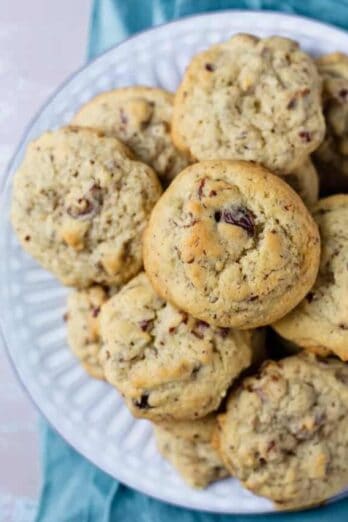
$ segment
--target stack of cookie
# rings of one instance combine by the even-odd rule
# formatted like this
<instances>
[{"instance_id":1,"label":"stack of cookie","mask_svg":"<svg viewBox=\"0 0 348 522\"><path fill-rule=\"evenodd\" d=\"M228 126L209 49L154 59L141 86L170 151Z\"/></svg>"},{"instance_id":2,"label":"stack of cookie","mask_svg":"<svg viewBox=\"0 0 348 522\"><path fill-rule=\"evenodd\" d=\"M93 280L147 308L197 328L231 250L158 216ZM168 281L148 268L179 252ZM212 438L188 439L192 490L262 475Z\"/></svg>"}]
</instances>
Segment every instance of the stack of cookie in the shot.
<instances>
[{"instance_id":1,"label":"stack of cookie","mask_svg":"<svg viewBox=\"0 0 348 522\"><path fill-rule=\"evenodd\" d=\"M348 232L348 195L336 194L347 187L348 127L348 57L338 54L322 57L316 63L292 41L279 37L259 39L250 35L236 35L229 41L214 46L191 59L175 97L159 89L134 86L102 94L83 106L68 127L44 134L30 145L14 180L12 224L24 248L65 285L75 287L68 299L67 325L69 346L92 376L106 380L120 392L133 415L153 421L159 449L191 486L200 487L232 474L249 489L273 500L280 509L307 507L322 502L348 485L348 368L344 361L348 360ZM323 195L336 193L318 201L319 188ZM276 360L262 363L271 354Z\"/></svg>"}]
</instances>

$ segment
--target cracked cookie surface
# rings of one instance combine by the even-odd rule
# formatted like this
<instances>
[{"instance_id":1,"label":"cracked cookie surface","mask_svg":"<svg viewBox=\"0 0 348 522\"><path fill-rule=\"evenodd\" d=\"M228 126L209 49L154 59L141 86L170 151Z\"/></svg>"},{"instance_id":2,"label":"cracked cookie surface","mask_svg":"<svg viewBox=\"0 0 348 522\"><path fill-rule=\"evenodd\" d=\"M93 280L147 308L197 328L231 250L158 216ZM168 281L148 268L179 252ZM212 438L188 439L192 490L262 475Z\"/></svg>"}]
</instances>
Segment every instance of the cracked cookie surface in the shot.
<instances>
[{"instance_id":1,"label":"cracked cookie surface","mask_svg":"<svg viewBox=\"0 0 348 522\"><path fill-rule=\"evenodd\" d=\"M255 161L276 172L285 174L300 165L309 154L318 147L324 136L325 126L321 104L321 81L314 63L306 53L302 52L296 42L276 36L260 39L250 35L240 34L223 43L218 44L195 56L189 65L175 98L172 133L175 144L182 150L187 150L196 160L226 159Z\"/></svg>"},{"instance_id":2,"label":"cracked cookie surface","mask_svg":"<svg viewBox=\"0 0 348 522\"><path fill-rule=\"evenodd\" d=\"M148 164L156 171L164 185L168 185L175 176L189 164L188 156L174 147L171 137L171 123L172 117L173 95L161 89L139 86L135 86L102 93L83 106L73 119L73 124L98 128L108 135L116 137L128 146L141 161Z\"/></svg>"},{"instance_id":3,"label":"cracked cookie surface","mask_svg":"<svg viewBox=\"0 0 348 522\"><path fill-rule=\"evenodd\" d=\"M219 160L202 162L187 168L173 182L154 207L144 238L144 262L145 268L157 292L165 299L197 318L222 327L251 328L268 324L284 315L298 304L314 283L319 264L320 242L317 226L299 197L286 183L263 168L251 163Z\"/></svg>"},{"instance_id":4,"label":"cracked cookie surface","mask_svg":"<svg viewBox=\"0 0 348 522\"><path fill-rule=\"evenodd\" d=\"M80 287L86 287L94 283L109 285L121 284L140 271L142 264L142 234L153 206L161 194L160 184L154 171L145 164L132 160L127 148L114 138L106 137L100 132L74 127L68 127L46 133L29 145L22 163L15 175L12 204L12 224L24 249L65 284Z\"/></svg>"},{"instance_id":5,"label":"cracked cookie surface","mask_svg":"<svg viewBox=\"0 0 348 522\"><path fill-rule=\"evenodd\" d=\"M327 198L321 199L313 209L313 215L319 227L322 247L320 266L317 279L313 287L300 304L286 316L272 326L279 334L300 346L313 351L324 353L331 350L343 360L348 361L348 274L347 270L348 262L348 195L336 195Z\"/></svg>"},{"instance_id":6,"label":"cracked cookie surface","mask_svg":"<svg viewBox=\"0 0 348 522\"><path fill-rule=\"evenodd\" d=\"M216 428L216 415L212 414L204 418L192 421L171 421L158 425L154 425L154 429L158 450L178 471L186 482L192 487L199 488L205 488L208 484L226 477L229 475L218 452L212 447L212 440L214 432Z\"/></svg>"},{"instance_id":7,"label":"cracked cookie surface","mask_svg":"<svg viewBox=\"0 0 348 522\"><path fill-rule=\"evenodd\" d=\"M166 303L155 293L145 273L141 273L134 278L103 306L100 318L101 332L103 343L100 360L104 370L106 379L119 390L126 400L128 407L135 416L151 419L156 421L166 419L193 419L203 417L218 407L229 386L245 368L249 367L253 361L254 346L258 357L259 331L240 331L224 328L215 328L202 321L196 319Z\"/></svg>"},{"instance_id":8,"label":"cracked cookie surface","mask_svg":"<svg viewBox=\"0 0 348 522\"><path fill-rule=\"evenodd\" d=\"M279 509L298 509L318 504L341 491L348 483L348 421L347 412L348 390L348 366L335 359L318 360L313 355L303 354L276 362L268 361L256 376L244 380L241 385L228 399L226 414L217 418L220 426L217 438L218 447L227 468L246 487L255 493L271 498Z\"/></svg>"},{"instance_id":9,"label":"cracked cookie surface","mask_svg":"<svg viewBox=\"0 0 348 522\"><path fill-rule=\"evenodd\" d=\"M319 72L323 79L323 96L324 114L326 122L326 132L325 137L321 145L314 153L314 158L321 178L322 192L325 195L332 193L343 192L348 192L348 56L342 53L332 53L318 58L316 62Z\"/></svg>"}]
</instances>

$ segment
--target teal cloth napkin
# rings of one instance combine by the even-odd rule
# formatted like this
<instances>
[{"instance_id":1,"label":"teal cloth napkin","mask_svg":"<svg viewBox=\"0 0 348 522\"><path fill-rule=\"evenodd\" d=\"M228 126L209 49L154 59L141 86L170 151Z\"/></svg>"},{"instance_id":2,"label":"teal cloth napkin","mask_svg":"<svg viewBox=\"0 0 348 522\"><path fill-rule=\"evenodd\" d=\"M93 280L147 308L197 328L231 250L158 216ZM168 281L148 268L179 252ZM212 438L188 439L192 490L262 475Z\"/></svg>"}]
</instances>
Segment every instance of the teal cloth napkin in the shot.
<instances>
[{"instance_id":1,"label":"teal cloth napkin","mask_svg":"<svg viewBox=\"0 0 348 522\"><path fill-rule=\"evenodd\" d=\"M131 35L155 25L167 22L188 15L225 9L240 9L280 11L309 17L338 26L344 29L348 29L348 0L94 0L92 13L88 51L88 59L92 58Z\"/></svg>"},{"instance_id":2,"label":"teal cloth napkin","mask_svg":"<svg viewBox=\"0 0 348 522\"><path fill-rule=\"evenodd\" d=\"M156 500L135 491L123 485L98 469L74 450L54 431L43 421L41 430L42 442L42 488L36 522L287 522L348 522L348 499L314 510L298 513L251 516L214 515L178 508ZM277 0L104 0L95 0L92 11L88 52L88 58L92 58L112 45L134 33L152 26L190 14L229 8L242 9L260 9L284 11L311 17L348 29L348 0L290 0L281 2Z\"/></svg>"}]
</instances>

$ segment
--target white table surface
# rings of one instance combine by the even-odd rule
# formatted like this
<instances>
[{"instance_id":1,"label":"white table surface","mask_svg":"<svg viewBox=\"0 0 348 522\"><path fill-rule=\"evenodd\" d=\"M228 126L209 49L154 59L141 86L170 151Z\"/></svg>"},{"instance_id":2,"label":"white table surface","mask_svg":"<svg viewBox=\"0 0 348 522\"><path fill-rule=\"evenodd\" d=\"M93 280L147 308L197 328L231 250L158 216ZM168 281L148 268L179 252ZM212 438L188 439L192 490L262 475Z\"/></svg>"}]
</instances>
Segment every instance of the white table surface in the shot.
<instances>
[{"instance_id":1,"label":"white table surface","mask_svg":"<svg viewBox=\"0 0 348 522\"><path fill-rule=\"evenodd\" d=\"M0 175L3 175L5 167L29 121L48 96L57 88L62 81L85 61L87 36L90 11L90 0L1 0L0 5ZM0 340L0 522L27 522L32 520L35 512L40 485L40 469L37 424L37 412L21 388L8 361Z\"/></svg>"}]
</instances>

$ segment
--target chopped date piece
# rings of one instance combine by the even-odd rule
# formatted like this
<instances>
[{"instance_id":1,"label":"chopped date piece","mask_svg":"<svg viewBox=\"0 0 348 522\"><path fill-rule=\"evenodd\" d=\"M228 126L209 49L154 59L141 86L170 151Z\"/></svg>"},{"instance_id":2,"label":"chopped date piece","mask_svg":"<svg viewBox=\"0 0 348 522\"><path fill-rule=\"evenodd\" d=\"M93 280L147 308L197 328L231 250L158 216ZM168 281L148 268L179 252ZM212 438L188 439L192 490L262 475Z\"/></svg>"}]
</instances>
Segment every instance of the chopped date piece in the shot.
<instances>
[{"instance_id":1,"label":"chopped date piece","mask_svg":"<svg viewBox=\"0 0 348 522\"><path fill-rule=\"evenodd\" d=\"M340 329L347 330L348 330L348 324L344 323L339 323L339 325L338 325Z\"/></svg>"},{"instance_id":2,"label":"chopped date piece","mask_svg":"<svg viewBox=\"0 0 348 522\"><path fill-rule=\"evenodd\" d=\"M77 205L68 207L67 210L68 215L74 219L82 219L91 217L94 211L94 206L91 201L85 198L79 198L77 201Z\"/></svg>"},{"instance_id":3,"label":"chopped date piece","mask_svg":"<svg viewBox=\"0 0 348 522\"><path fill-rule=\"evenodd\" d=\"M216 71L215 70L215 65L210 63L206 63L205 65L205 69L210 72Z\"/></svg>"},{"instance_id":4,"label":"chopped date piece","mask_svg":"<svg viewBox=\"0 0 348 522\"><path fill-rule=\"evenodd\" d=\"M347 101L348 99L348 89L344 88L342 88L339 92L339 96L343 101Z\"/></svg>"},{"instance_id":5,"label":"chopped date piece","mask_svg":"<svg viewBox=\"0 0 348 522\"><path fill-rule=\"evenodd\" d=\"M259 398L262 403L266 402L268 399L267 395L264 390L263 388L259 387L253 387L252 390Z\"/></svg>"},{"instance_id":6,"label":"chopped date piece","mask_svg":"<svg viewBox=\"0 0 348 522\"><path fill-rule=\"evenodd\" d=\"M191 330L192 335L193 335L199 339L203 339L204 337L204 333L198 330L193 330L195 329Z\"/></svg>"},{"instance_id":7,"label":"chopped date piece","mask_svg":"<svg viewBox=\"0 0 348 522\"><path fill-rule=\"evenodd\" d=\"M187 324L188 320L188 314L185 312L180 312L182 317L182 323Z\"/></svg>"},{"instance_id":8,"label":"chopped date piece","mask_svg":"<svg viewBox=\"0 0 348 522\"><path fill-rule=\"evenodd\" d=\"M306 131L301 131L300 133L299 131L299 136L303 142L310 143L311 141L311 136L310 132Z\"/></svg>"},{"instance_id":9,"label":"chopped date piece","mask_svg":"<svg viewBox=\"0 0 348 522\"><path fill-rule=\"evenodd\" d=\"M255 216L253 212L245 207L233 207L229 209L224 209L221 211L215 211L214 218L217 223L222 222L233 225L237 226L245 230L249 236L253 236L255 231Z\"/></svg>"},{"instance_id":10,"label":"chopped date piece","mask_svg":"<svg viewBox=\"0 0 348 522\"><path fill-rule=\"evenodd\" d=\"M220 211L215 211L214 216L215 221L218 223L221 221L221 215L222 215Z\"/></svg>"},{"instance_id":11,"label":"chopped date piece","mask_svg":"<svg viewBox=\"0 0 348 522\"><path fill-rule=\"evenodd\" d=\"M208 327L209 329L209 324L204 321L200 320L198 320L195 325L191 332L193 335L200 339L203 339L204 337L204 332Z\"/></svg>"},{"instance_id":12,"label":"chopped date piece","mask_svg":"<svg viewBox=\"0 0 348 522\"><path fill-rule=\"evenodd\" d=\"M287 109L291 110L295 108L297 104L297 97L292 98L290 101L289 101L287 105Z\"/></svg>"},{"instance_id":13,"label":"chopped date piece","mask_svg":"<svg viewBox=\"0 0 348 522\"><path fill-rule=\"evenodd\" d=\"M204 331L204 329L209 328L209 324L206 322L202 320L198 320L200 321L197 321L197 326L199 329L203 329Z\"/></svg>"},{"instance_id":14,"label":"chopped date piece","mask_svg":"<svg viewBox=\"0 0 348 522\"><path fill-rule=\"evenodd\" d=\"M278 382L280 380L280 376L275 374L272 374L274 375L270 375L272 376L270 377L273 382Z\"/></svg>"},{"instance_id":15,"label":"chopped date piece","mask_svg":"<svg viewBox=\"0 0 348 522\"><path fill-rule=\"evenodd\" d=\"M120 108L119 114L120 112L120 118L122 125L126 126L128 122L128 118L123 108Z\"/></svg>"},{"instance_id":16,"label":"chopped date piece","mask_svg":"<svg viewBox=\"0 0 348 522\"><path fill-rule=\"evenodd\" d=\"M199 199L201 199L203 195L203 191L205 183L206 183L206 178L204 178L200 180L198 188L198 195Z\"/></svg>"},{"instance_id":17,"label":"chopped date piece","mask_svg":"<svg viewBox=\"0 0 348 522\"><path fill-rule=\"evenodd\" d=\"M223 466L214 466L213 469L214 473L219 475L226 470L225 469Z\"/></svg>"},{"instance_id":18,"label":"chopped date piece","mask_svg":"<svg viewBox=\"0 0 348 522\"><path fill-rule=\"evenodd\" d=\"M149 395L145 393L141 395L140 400L135 400L134 403L137 408L142 409L150 409L151 407L148 402Z\"/></svg>"},{"instance_id":19,"label":"chopped date piece","mask_svg":"<svg viewBox=\"0 0 348 522\"><path fill-rule=\"evenodd\" d=\"M307 299L308 303L311 303L313 300L315 296L316 295L312 292L309 292L306 297L306 301Z\"/></svg>"},{"instance_id":20,"label":"chopped date piece","mask_svg":"<svg viewBox=\"0 0 348 522\"><path fill-rule=\"evenodd\" d=\"M152 320L143 320L139 322L139 326L141 329L141 330L145 332L149 330L153 322Z\"/></svg>"},{"instance_id":21,"label":"chopped date piece","mask_svg":"<svg viewBox=\"0 0 348 522\"><path fill-rule=\"evenodd\" d=\"M89 190L89 193L92 199L101 204L103 200L103 196L101 187L99 185L95 184L93 184Z\"/></svg>"},{"instance_id":22,"label":"chopped date piece","mask_svg":"<svg viewBox=\"0 0 348 522\"><path fill-rule=\"evenodd\" d=\"M197 364L193 369L191 373L191 377L196 377L197 374L201 368L201 364Z\"/></svg>"},{"instance_id":23,"label":"chopped date piece","mask_svg":"<svg viewBox=\"0 0 348 522\"><path fill-rule=\"evenodd\" d=\"M95 216L99 211L103 200L102 189L94 183L85 195L77 200L76 205L68 206L67 211L68 215L74 219L89 219Z\"/></svg>"},{"instance_id":24,"label":"chopped date piece","mask_svg":"<svg viewBox=\"0 0 348 522\"><path fill-rule=\"evenodd\" d=\"M320 427L321 426L325 423L326 419L326 414L323 412L316 412L314 416L314 423L316 427Z\"/></svg>"},{"instance_id":25,"label":"chopped date piece","mask_svg":"<svg viewBox=\"0 0 348 522\"><path fill-rule=\"evenodd\" d=\"M294 95L288 103L287 108L290 109L290 110L295 108L297 104L298 99L301 97L307 96L310 92L310 90L309 88L305 88L295 93Z\"/></svg>"},{"instance_id":26,"label":"chopped date piece","mask_svg":"<svg viewBox=\"0 0 348 522\"><path fill-rule=\"evenodd\" d=\"M96 318L99 315L100 311L100 306L96 307L93 307L92 310L92 317Z\"/></svg>"},{"instance_id":27,"label":"chopped date piece","mask_svg":"<svg viewBox=\"0 0 348 522\"><path fill-rule=\"evenodd\" d=\"M225 327L221 327L220 329L219 327L219 333L222 338L226 338L228 336L229 332L229 328Z\"/></svg>"},{"instance_id":28,"label":"chopped date piece","mask_svg":"<svg viewBox=\"0 0 348 522\"><path fill-rule=\"evenodd\" d=\"M273 440L271 440L268 445L267 448L267 452L268 452L272 451L275 447L276 446L276 442Z\"/></svg>"}]
</instances>

